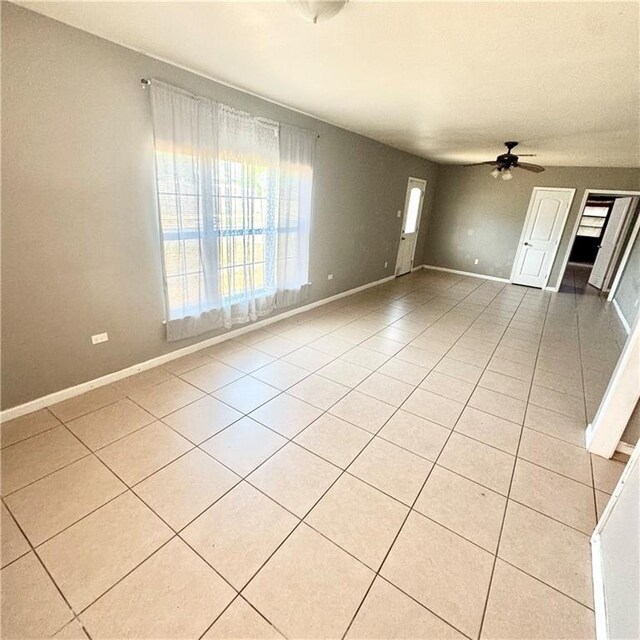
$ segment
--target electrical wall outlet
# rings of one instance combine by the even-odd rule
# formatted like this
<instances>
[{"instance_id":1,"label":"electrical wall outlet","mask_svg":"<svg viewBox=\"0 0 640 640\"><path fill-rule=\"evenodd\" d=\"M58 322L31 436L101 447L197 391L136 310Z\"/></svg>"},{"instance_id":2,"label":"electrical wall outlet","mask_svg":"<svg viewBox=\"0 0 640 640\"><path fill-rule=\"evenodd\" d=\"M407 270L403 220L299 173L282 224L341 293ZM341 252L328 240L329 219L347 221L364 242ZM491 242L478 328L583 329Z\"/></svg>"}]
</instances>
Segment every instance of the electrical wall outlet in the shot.
<instances>
[{"instance_id":1,"label":"electrical wall outlet","mask_svg":"<svg viewBox=\"0 0 640 640\"><path fill-rule=\"evenodd\" d=\"M474 264L477 265L479 261L477 258L474 260Z\"/></svg>"},{"instance_id":2,"label":"electrical wall outlet","mask_svg":"<svg viewBox=\"0 0 640 640\"><path fill-rule=\"evenodd\" d=\"M397 213L397 218L401 218L402 214L401 210L398 210Z\"/></svg>"},{"instance_id":3,"label":"electrical wall outlet","mask_svg":"<svg viewBox=\"0 0 640 640\"><path fill-rule=\"evenodd\" d=\"M332 280L333 278L333 274L328 274L327 278L328 280Z\"/></svg>"},{"instance_id":4,"label":"electrical wall outlet","mask_svg":"<svg viewBox=\"0 0 640 640\"><path fill-rule=\"evenodd\" d=\"M388 267L388 263L389 262L385 261L384 266L386 268Z\"/></svg>"},{"instance_id":5,"label":"electrical wall outlet","mask_svg":"<svg viewBox=\"0 0 640 640\"><path fill-rule=\"evenodd\" d=\"M108 333L104 333L96 334L91 336L91 340L94 345L108 341Z\"/></svg>"}]
</instances>

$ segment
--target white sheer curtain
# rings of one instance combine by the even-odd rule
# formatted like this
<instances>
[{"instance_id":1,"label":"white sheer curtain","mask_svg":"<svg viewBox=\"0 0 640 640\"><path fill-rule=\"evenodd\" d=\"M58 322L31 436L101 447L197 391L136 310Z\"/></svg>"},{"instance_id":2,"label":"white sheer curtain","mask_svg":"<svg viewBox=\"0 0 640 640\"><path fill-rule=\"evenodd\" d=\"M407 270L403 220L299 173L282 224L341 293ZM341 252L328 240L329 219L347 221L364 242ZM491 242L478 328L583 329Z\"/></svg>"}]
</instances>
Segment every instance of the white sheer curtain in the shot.
<instances>
[{"instance_id":1,"label":"white sheer curtain","mask_svg":"<svg viewBox=\"0 0 640 640\"><path fill-rule=\"evenodd\" d=\"M151 96L155 143L159 210L165 283L168 340L178 340L218 328L255 320L279 307L289 306L304 299L308 286L309 238L315 135L311 132L266 120L190 94L156 81L151 82Z\"/></svg>"}]
</instances>

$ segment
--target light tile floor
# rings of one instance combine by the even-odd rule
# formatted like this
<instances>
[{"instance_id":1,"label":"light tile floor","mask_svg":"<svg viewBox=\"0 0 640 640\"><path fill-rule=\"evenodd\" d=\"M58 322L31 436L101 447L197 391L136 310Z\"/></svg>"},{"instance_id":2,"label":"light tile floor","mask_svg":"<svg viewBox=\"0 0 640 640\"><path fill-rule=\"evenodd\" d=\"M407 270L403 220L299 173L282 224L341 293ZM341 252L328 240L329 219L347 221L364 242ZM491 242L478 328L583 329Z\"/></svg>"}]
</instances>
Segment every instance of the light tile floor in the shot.
<instances>
[{"instance_id":1,"label":"light tile floor","mask_svg":"<svg viewBox=\"0 0 640 640\"><path fill-rule=\"evenodd\" d=\"M588 537L622 469L622 463L591 457L582 447L585 423L595 410L624 338L610 309L585 286L585 273L570 270L559 294L425 270L312 310L2 425L2 625L5 638L504 638L593 638L594 626Z\"/></svg>"}]
</instances>

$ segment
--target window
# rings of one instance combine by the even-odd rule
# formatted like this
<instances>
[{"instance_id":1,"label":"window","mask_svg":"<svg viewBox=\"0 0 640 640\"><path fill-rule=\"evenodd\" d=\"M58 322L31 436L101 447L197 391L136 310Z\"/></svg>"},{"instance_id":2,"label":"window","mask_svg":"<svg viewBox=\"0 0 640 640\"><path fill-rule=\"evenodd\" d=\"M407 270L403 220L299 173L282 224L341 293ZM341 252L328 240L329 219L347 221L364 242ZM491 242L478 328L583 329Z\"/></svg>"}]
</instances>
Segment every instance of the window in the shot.
<instances>
[{"instance_id":1,"label":"window","mask_svg":"<svg viewBox=\"0 0 640 640\"><path fill-rule=\"evenodd\" d=\"M255 117L152 81L157 186L164 272L168 339L179 339L221 327L254 320L280 307L296 303L305 295L308 285L308 252L315 135L310 132Z\"/></svg>"},{"instance_id":2,"label":"window","mask_svg":"<svg viewBox=\"0 0 640 640\"><path fill-rule=\"evenodd\" d=\"M413 233L416 231L420 209L420 203L422 195L422 190L418 187L413 187L410 191L404 233Z\"/></svg>"}]
</instances>

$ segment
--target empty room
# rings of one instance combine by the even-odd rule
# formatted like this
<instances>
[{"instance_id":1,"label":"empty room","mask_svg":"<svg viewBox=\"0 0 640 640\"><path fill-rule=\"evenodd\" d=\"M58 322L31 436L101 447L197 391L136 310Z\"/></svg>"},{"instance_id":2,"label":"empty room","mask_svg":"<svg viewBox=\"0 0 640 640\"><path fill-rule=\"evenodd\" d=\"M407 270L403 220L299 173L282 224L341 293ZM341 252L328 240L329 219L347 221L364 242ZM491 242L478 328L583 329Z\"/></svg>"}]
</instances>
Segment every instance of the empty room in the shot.
<instances>
[{"instance_id":1,"label":"empty room","mask_svg":"<svg viewBox=\"0 0 640 640\"><path fill-rule=\"evenodd\" d=\"M296 640L614 640L640 636L640 2L402 2L396 1L112 2L2 1L1 10L2 137L0 351L0 635L3 639Z\"/></svg>"}]
</instances>

